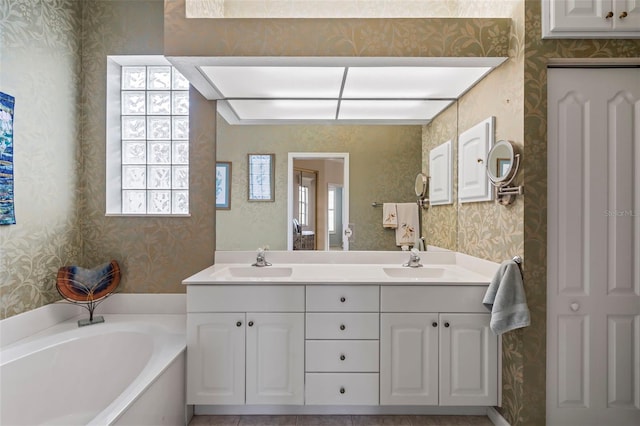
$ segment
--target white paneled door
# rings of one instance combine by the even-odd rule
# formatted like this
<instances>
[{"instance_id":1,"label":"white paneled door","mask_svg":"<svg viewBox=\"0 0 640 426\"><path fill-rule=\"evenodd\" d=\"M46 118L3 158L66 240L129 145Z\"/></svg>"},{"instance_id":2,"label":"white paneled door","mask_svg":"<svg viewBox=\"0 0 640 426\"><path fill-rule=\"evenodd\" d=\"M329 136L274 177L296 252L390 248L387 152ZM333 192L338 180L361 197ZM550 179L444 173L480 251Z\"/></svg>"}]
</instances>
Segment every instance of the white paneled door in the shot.
<instances>
[{"instance_id":1,"label":"white paneled door","mask_svg":"<svg viewBox=\"0 0 640 426\"><path fill-rule=\"evenodd\" d=\"M550 68L548 75L548 257L547 424L552 425L640 425L640 68L579 69L575 68Z\"/></svg>"}]
</instances>

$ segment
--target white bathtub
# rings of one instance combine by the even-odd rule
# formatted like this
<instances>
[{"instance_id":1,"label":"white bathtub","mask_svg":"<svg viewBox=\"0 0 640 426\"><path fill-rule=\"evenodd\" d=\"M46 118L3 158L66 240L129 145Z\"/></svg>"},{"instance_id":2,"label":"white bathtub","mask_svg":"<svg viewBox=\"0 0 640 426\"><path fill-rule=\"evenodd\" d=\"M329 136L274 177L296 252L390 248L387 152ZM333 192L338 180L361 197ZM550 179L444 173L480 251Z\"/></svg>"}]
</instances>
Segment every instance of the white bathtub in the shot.
<instances>
[{"instance_id":1,"label":"white bathtub","mask_svg":"<svg viewBox=\"0 0 640 426\"><path fill-rule=\"evenodd\" d=\"M184 372L185 332L183 315L104 315L106 323L77 328L76 319L64 322L3 348L0 355L0 424L4 426L23 425L110 425L114 424L149 425L179 425L185 423Z\"/></svg>"}]
</instances>

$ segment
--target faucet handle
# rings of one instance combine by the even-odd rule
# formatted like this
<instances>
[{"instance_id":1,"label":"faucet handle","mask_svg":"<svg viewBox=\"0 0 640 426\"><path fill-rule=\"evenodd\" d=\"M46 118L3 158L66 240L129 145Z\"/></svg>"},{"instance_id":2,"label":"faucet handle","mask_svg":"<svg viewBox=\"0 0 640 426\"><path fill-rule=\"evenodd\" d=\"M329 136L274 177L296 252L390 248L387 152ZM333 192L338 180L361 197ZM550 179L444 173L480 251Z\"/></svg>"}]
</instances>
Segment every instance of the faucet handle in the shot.
<instances>
[{"instance_id":1,"label":"faucet handle","mask_svg":"<svg viewBox=\"0 0 640 426\"><path fill-rule=\"evenodd\" d=\"M410 250L413 255L418 256L419 254L419 250L415 247Z\"/></svg>"}]
</instances>

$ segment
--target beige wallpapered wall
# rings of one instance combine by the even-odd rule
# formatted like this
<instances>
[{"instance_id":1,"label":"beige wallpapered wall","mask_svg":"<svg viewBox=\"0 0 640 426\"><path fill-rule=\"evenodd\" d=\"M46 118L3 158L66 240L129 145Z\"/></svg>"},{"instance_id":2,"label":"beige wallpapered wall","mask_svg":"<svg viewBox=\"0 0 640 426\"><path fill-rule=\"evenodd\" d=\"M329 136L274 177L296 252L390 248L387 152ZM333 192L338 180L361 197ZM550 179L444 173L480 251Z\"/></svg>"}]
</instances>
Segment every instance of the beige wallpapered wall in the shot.
<instances>
[{"instance_id":1,"label":"beige wallpapered wall","mask_svg":"<svg viewBox=\"0 0 640 426\"><path fill-rule=\"evenodd\" d=\"M105 121L106 57L110 55L163 53L163 0L85 1L61 0L56 2L8 2L5 14L0 17L2 26L0 90L16 96L15 127L15 164L17 225L0 227L0 319L29 310L59 299L54 284L58 268L71 263L91 268L112 258L119 261L124 271L119 291L138 293L149 292L184 292L181 280L212 263L215 237L214 220L215 105L191 90L191 218L139 218L105 217Z\"/></svg>"},{"instance_id":2,"label":"beige wallpapered wall","mask_svg":"<svg viewBox=\"0 0 640 426\"><path fill-rule=\"evenodd\" d=\"M163 54L163 1L126 0L121 1L85 1L83 13L82 148L83 167L82 176L82 233L84 248L84 264L91 265L113 258L119 260L123 273L120 291L135 293L184 292L181 280L213 263L215 232L214 187L216 116L215 103L207 101L195 90L190 91L190 218L105 217L105 105L106 55L145 54Z\"/></svg>"},{"instance_id":3,"label":"beige wallpapered wall","mask_svg":"<svg viewBox=\"0 0 640 426\"><path fill-rule=\"evenodd\" d=\"M289 152L349 152L350 194L350 222L354 224L354 240L350 245L351 250L395 250L395 232L382 228L382 209L370 207L372 202L414 202L413 183L416 175L420 170L421 126L321 126L302 125L280 126L276 125L248 126L229 125L219 117L218 130L217 161L232 161L231 210L217 210L217 250L254 250L258 247L268 245L271 249L282 250L287 248L287 161ZM275 202L247 202L247 153L275 153Z\"/></svg>"},{"instance_id":4,"label":"beige wallpapered wall","mask_svg":"<svg viewBox=\"0 0 640 426\"><path fill-rule=\"evenodd\" d=\"M79 157L80 35L81 9L78 2L70 0L54 2L4 2L0 14L0 90L16 98L14 117L14 164L16 225L0 226L0 319L47 304L59 298L54 286L58 268L64 264L78 262L81 257L81 242L79 226Z\"/></svg>"},{"instance_id":5,"label":"beige wallpapered wall","mask_svg":"<svg viewBox=\"0 0 640 426\"><path fill-rule=\"evenodd\" d=\"M523 329L523 397L522 424L535 425L544 423L546 360L546 270L547 222L546 217L547 195L547 86L547 64L551 58L640 58L640 40L541 40L540 11L540 1L525 1L524 118L525 162L524 179L526 183L524 215L525 286L532 315L532 326Z\"/></svg>"}]
</instances>

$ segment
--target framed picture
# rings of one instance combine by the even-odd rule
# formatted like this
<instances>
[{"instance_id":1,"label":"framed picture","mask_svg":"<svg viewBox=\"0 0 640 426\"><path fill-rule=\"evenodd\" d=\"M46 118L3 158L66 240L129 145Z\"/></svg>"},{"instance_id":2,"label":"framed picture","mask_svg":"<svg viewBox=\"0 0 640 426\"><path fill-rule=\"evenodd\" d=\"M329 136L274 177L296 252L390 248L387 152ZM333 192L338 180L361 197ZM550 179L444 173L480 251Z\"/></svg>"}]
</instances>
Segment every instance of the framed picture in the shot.
<instances>
[{"instance_id":1,"label":"framed picture","mask_svg":"<svg viewBox=\"0 0 640 426\"><path fill-rule=\"evenodd\" d=\"M216 162L216 209L225 210L230 210L231 192L231 162Z\"/></svg>"},{"instance_id":2,"label":"framed picture","mask_svg":"<svg viewBox=\"0 0 640 426\"><path fill-rule=\"evenodd\" d=\"M248 201L275 201L274 190L274 181L275 177L274 168L275 154L248 154Z\"/></svg>"}]
</instances>

